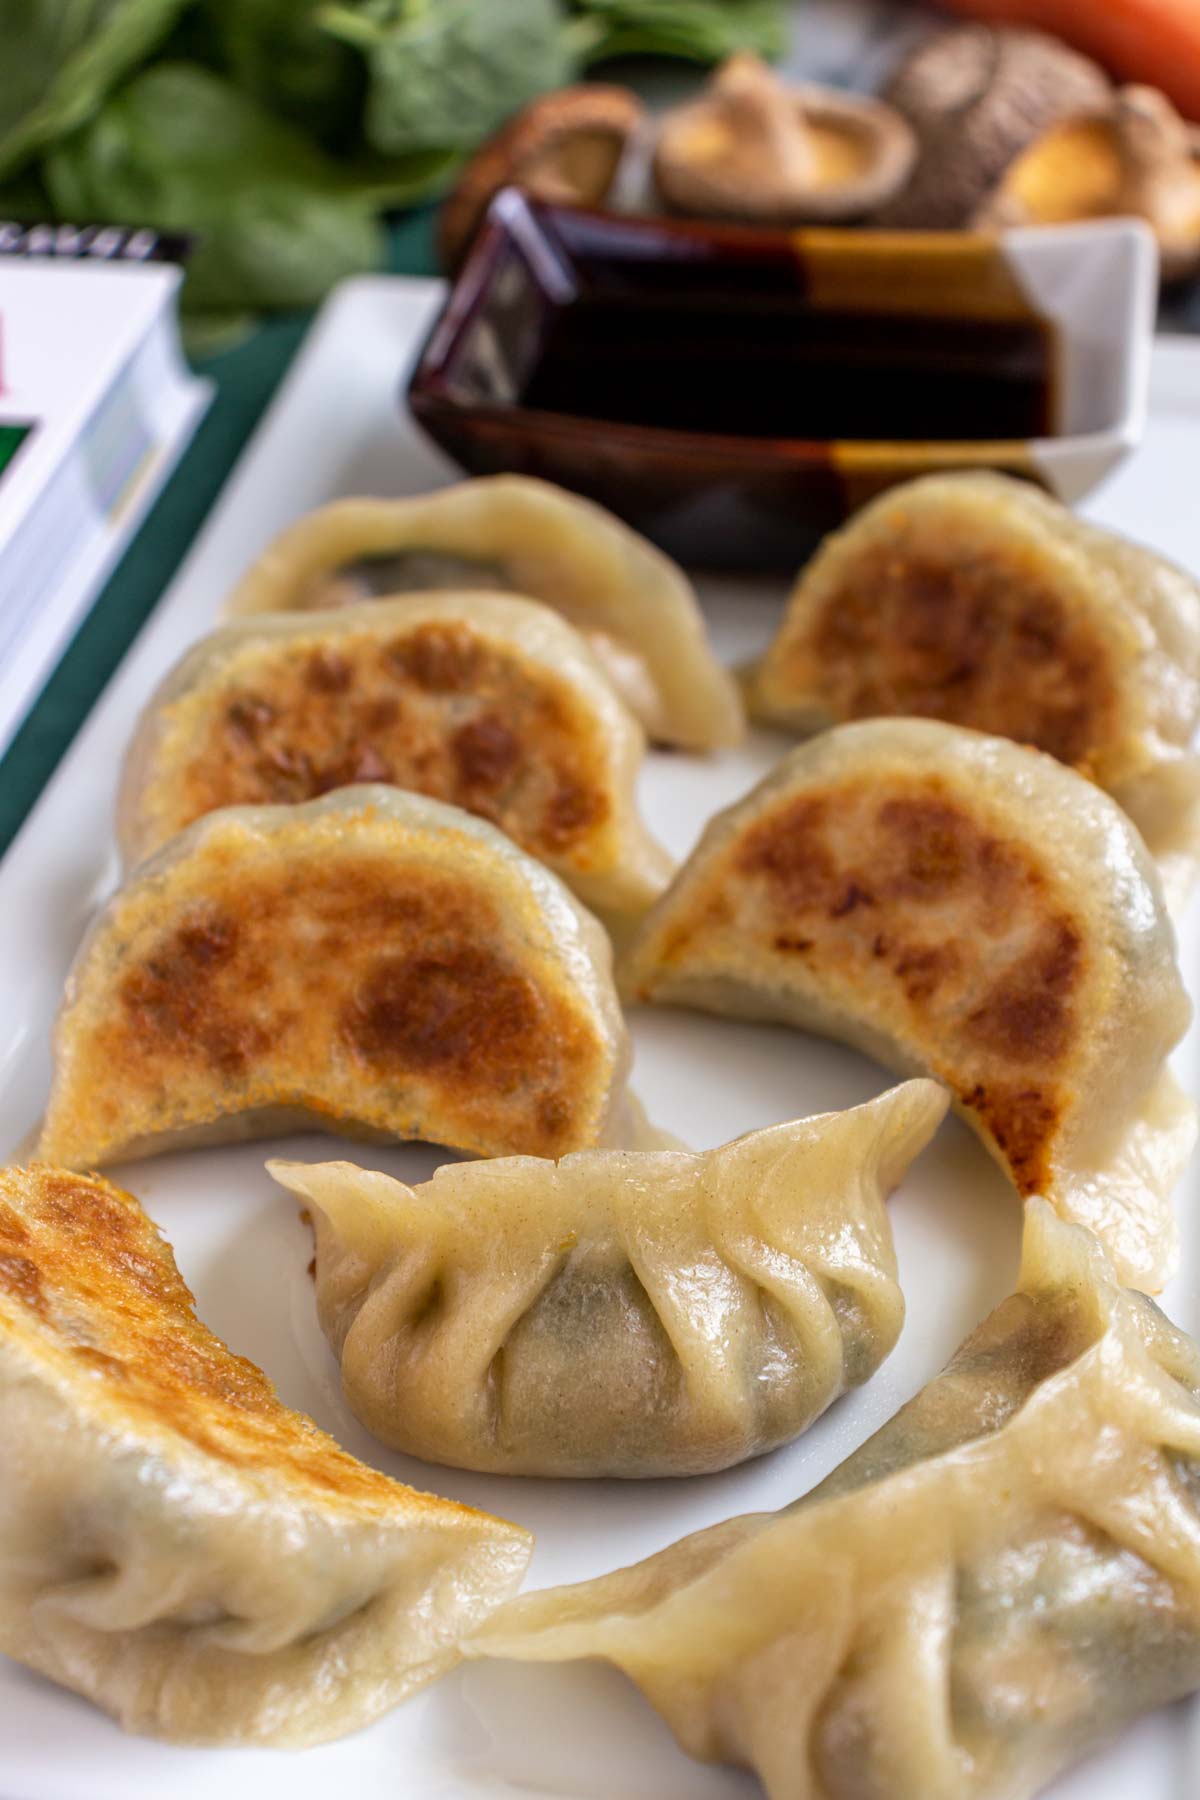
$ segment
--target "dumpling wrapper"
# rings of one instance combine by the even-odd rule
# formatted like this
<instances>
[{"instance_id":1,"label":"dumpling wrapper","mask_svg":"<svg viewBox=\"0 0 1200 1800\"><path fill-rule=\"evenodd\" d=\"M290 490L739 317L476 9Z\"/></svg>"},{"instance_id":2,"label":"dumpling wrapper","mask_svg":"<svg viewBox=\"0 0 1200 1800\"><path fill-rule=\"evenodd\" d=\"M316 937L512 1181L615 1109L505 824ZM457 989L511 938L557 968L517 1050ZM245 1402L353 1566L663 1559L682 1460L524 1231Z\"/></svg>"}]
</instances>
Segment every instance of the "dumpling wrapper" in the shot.
<instances>
[{"instance_id":1,"label":"dumpling wrapper","mask_svg":"<svg viewBox=\"0 0 1200 1800\"><path fill-rule=\"evenodd\" d=\"M948 1096L932 1082L917 1080L854 1110L766 1128L707 1153L583 1151L556 1162L523 1158L445 1166L417 1189L347 1164L268 1163L269 1172L302 1201L316 1223L316 1300L322 1327L341 1365L343 1391L354 1415L383 1442L427 1460L482 1471L543 1476L675 1476L711 1472L772 1449L800 1434L845 1390L870 1378L895 1345L905 1314L885 1200L945 1115Z\"/></svg>"},{"instance_id":2,"label":"dumpling wrapper","mask_svg":"<svg viewBox=\"0 0 1200 1800\"><path fill-rule=\"evenodd\" d=\"M717 817L631 944L623 975L631 997L789 1023L841 1038L904 1073L929 1073L950 1087L959 1109L1025 1197L1037 1192L1102 1238L1126 1281L1155 1292L1169 1276L1176 1250L1170 1195L1195 1139L1196 1115L1165 1064L1191 1018L1159 878L1140 837L1107 794L1047 756L1002 740L933 721L881 720L838 727L792 752L749 796Z\"/></svg>"},{"instance_id":3,"label":"dumpling wrapper","mask_svg":"<svg viewBox=\"0 0 1200 1800\"><path fill-rule=\"evenodd\" d=\"M199 820L138 869L97 919L75 961L56 1028L54 1082L37 1156L63 1166L88 1168L173 1148L313 1126L378 1139L426 1139L480 1155L557 1155L600 1143L639 1142L644 1122L624 1091L630 1046L612 980L608 937L554 875L482 820L422 796L372 785L344 788L308 805L226 809Z\"/></svg>"},{"instance_id":4,"label":"dumpling wrapper","mask_svg":"<svg viewBox=\"0 0 1200 1800\"><path fill-rule=\"evenodd\" d=\"M1119 1289L1094 1237L1030 1202L1020 1287L965 1343L947 1369L809 1495L783 1512L738 1517L687 1538L640 1564L585 1584L530 1594L499 1609L468 1643L467 1652L544 1662L603 1657L628 1673L693 1756L750 1766L773 1800L1028 1800L1064 1768L1107 1742L1135 1717L1200 1687L1200 1352L1146 1297Z\"/></svg>"},{"instance_id":5,"label":"dumpling wrapper","mask_svg":"<svg viewBox=\"0 0 1200 1800\"><path fill-rule=\"evenodd\" d=\"M577 633L548 608L513 596L445 593L300 615L265 615L219 630L190 651L160 687L145 712L127 757L119 807L121 842L127 864L135 864L197 818L221 806L303 802L352 782L381 781L430 795L486 818L558 873L590 908L619 918L642 911L664 887L674 864L641 823L634 790L645 747L643 734Z\"/></svg>"},{"instance_id":6,"label":"dumpling wrapper","mask_svg":"<svg viewBox=\"0 0 1200 1800\"><path fill-rule=\"evenodd\" d=\"M228 603L233 614L324 608L370 598L441 588L515 591L559 610L586 637L629 706L655 740L699 751L738 743L745 730L738 685L714 656L694 590L679 566L603 508L543 481L503 474L469 480L406 499L351 498L336 501L303 517L281 533L242 577Z\"/></svg>"},{"instance_id":7,"label":"dumpling wrapper","mask_svg":"<svg viewBox=\"0 0 1200 1800\"><path fill-rule=\"evenodd\" d=\"M304 1746L358 1729L457 1662L461 1636L518 1586L533 1547L529 1533L488 1515L403 1486L351 1458L307 1418L283 1406L267 1378L200 1324L169 1247L133 1198L100 1180L37 1166L0 1171L0 1651L94 1701L131 1731L187 1743Z\"/></svg>"},{"instance_id":8,"label":"dumpling wrapper","mask_svg":"<svg viewBox=\"0 0 1200 1800\"><path fill-rule=\"evenodd\" d=\"M849 720L881 715L928 715L1040 748L1095 780L1125 808L1159 861L1171 902L1182 899L1200 864L1200 760L1189 752L1200 720L1200 584L1159 555L1082 520L1027 482L987 472L930 476L887 492L827 541L799 578L779 633L751 679L752 710L763 720L806 733Z\"/></svg>"}]
</instances>

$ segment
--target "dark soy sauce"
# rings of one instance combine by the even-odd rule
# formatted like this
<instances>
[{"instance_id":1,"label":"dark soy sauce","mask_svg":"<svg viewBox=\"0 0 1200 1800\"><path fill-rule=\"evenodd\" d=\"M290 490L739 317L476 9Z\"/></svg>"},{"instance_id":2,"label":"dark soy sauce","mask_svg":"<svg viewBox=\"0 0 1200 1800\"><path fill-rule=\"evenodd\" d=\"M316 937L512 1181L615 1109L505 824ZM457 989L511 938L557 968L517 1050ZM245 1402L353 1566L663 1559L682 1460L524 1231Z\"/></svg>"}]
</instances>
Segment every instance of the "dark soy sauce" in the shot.
<instances>
[{"instance_id":1,"label":"dark soy sauce","mask_svg":"<svg viewBox=\"0 0 1200 1800\"><path fill-rule=\"evenodd\" d=\"M932 441L1041 438L1055 433L1054 334L1047 321L824 309L793 295L785 304L768 296L741 295L735 308L718 298L585 293L554 312L545 324L541 350L520 399L526 407L606 421L711 434L822 441L871 440Z\"/></svg>"}]
</instances>

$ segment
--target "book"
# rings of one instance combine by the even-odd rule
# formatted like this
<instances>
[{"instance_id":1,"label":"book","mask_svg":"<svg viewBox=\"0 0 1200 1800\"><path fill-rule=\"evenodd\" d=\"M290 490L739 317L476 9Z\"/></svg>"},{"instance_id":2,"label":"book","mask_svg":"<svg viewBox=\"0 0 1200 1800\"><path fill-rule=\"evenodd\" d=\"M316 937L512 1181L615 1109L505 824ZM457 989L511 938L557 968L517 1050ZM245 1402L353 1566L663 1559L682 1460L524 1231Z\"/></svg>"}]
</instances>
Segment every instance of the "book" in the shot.
<instances>
[{"instance_id":1,"label":"book","mask_svg":"<svg viewBox=\"0 0 1200 1800\"><path fill-rule=\"evenodd\" d=\"M186 445L211 397L211 385L189 371L178 342L177 295L183 271L173 265L136 261L79 261L29 254L0 257L0 754L6 748Z\"/></svg>"}]
</instances>

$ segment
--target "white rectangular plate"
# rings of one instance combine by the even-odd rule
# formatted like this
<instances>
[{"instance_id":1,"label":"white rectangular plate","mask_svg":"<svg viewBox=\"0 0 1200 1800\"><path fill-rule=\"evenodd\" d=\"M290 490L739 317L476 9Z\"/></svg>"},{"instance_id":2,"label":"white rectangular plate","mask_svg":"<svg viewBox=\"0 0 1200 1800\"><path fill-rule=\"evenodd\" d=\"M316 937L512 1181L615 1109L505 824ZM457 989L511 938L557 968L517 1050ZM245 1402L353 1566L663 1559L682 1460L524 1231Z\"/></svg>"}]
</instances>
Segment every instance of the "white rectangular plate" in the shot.
<instances>
[{"instance_id":1,"label":"white rectangular plate","mask_svg":"<svg viewBox=\"0 0 1200 1800\"><path fill-rule=\"evenodd\" d=\"M559 1483L473 1476L384 1453L350 1417L317 1325L306 1267L312 1251L293 1204L262 1172L266 1155L356 1157L415 1181L433 1170L435 1154L420 1147L371 1151L319 1136L169 1156L115 1171L166 1231L207 1324L269 1372L287 1402L306 1411L355 1453L410 1482L514 1518L537 1531L533 1585L586 1578L634 1560L722 1517L787 1503L811 1487L941 1366L963 1336L1011 1289L1019 1253L1018 1204L968 1131L950 1122L892 1203L909 1316L899 1347L879 1375L788 1449L721 1475L672 1483ZM399 398L406 369L440 296L437 283L379 278L348 283L328 303L294 369L176 579L0 867L0 1151L11 1157L37 1121L48 1089L50 1031L68 964L89 914L114 883L113 800L121 755L135 716L161 673L215 621L225 590L269 538L295 515L338 494L407 494L442 482L451 472L408 421ZM87 1704L0 1660L0 1784L5 1800L324 1799L332 1792L379 1799L748 1800L759 1790L747 1776L690 1762L624 1679L602 1668L477 1664L456 1672L357 1737L306 1753L183 1751L129 1738ZM653 1118L700 1148L777 1120L857 1103L890 1084L881 1070L849 1051L792 1032L664 1011L635 1014L636 1085ZM1156 351L1151 428L1145 444L1089 512L1200 569L1200 512L1194 497L1195 444L1200 440L1200 347L1178 341ZM1149 1719L1053 1790L1058 1800L1197 1800L1200 1712L1191 1702ZM675 853L686 854L709 815L750 788L785 746L759 733L743 749L709 760L652 755L642 791L649 822ZM778 614L783 585L702 582L714 637L731 663L765 642ZM1164 1297L1169 1312L1190 1330L1200 1329L1200 1234L1194 1227L1196 1170L1180 1197L1186 1270ZM1200 1043L1194 1033L1177 1060L1184 1083L1195 1093ZM1189 972L1197 967L1195 920L1182 944Z\"/></svg>"}]
</instances>

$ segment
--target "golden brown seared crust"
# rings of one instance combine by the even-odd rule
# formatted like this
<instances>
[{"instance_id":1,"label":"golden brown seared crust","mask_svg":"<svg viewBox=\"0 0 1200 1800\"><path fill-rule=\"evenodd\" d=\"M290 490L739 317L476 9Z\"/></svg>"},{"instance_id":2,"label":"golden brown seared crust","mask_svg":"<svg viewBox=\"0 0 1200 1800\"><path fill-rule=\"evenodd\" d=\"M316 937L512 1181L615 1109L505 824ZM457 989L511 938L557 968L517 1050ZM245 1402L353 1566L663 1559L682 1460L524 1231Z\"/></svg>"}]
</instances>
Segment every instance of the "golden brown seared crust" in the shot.
<instances>
[{"instance_id":1,"label":"golden brown seared crust","mask_svg":"<svg viewBox=\"0 0 1200 1800\"><path fill-rule=\"evenodd\" d=\"M628 1050L604 932L555 877L490 825L427 797L378 785L347 788L304 805L220 810L195 823L141 868L98 918L73 967L55 1035L55 1073L38 1159L78 1169L170 1148L318 1123L356 1135L425 1139L477 1154L558 1155L619 1137L630 1123L623 1090Z\"/></svg>"},{"instance_id":2,"label":"golden brown seared crust","mask_svg":"<svg viewBox=\"0 0 1200 1800\"><path fill-rule=\"evenodd\" d=\"M899 1071L933 1074L953 1091L957 1105L1022 1193L1040 1191L1062 1214L1096 1232L1129 1283L1155 1293L1169 1277L1176 1252L1170 1196L1194 1141L1197 1117L1166 1063L1190 1018L1162 887L1143 840L1109 794L1044 753L942 722L909 718L864 720L825 731L788 754L754 791L711 821L694 852L622 956L622 980L630 996L782 1023L840 1038Z\"/></svg>"},{"instance_id":3,"label":"golden brown seared crust","mask_svg":"<svg viewBox=\"0 0 1200 1800\"><path fill-rule=\"evenodd\" d=\"M908 535L900 523L889 542L867 543L824 601L806 636L791 646L779 665L783 681L791 668L799 685L814 687L833 718L845 720L884 715L931 716L1037 747L1087 774L1112 744L1119 729L1117 688L1109 646L1098 640L1087 619L1067 607L1052 581L1018 545L1002 552L995 543L970 556L931 545L928 524Z\"/></svg>"},{"instance_id":4,"label":"golden brown seared crust","mask_svg":"<svg viewBox=\"0 0 1200 1800\"><path fill-rule=\"evenodd\" d=\"M871 500L845 528L829 537L797 581L779 631L753 673L749 692L757 716L803 735L866 719L933 718L1041 750L1106 790L1135 825L1158 866L1171 907L1181 904L1200 866L1200 760L1191 749L1200 720L1200 587L1190 575L1148 550L1085 522L1028 482L997 474L964 472L923 477Z\"/></svg>"},{"instance_id":5,"label":"golden brown seared crust","mask_svg":"<svg viewBox=\"0 0 1200 1800\"><path fill-rule=\"evenodd\" d=\"M226 606L231 617L327 609L405 592L503 590L549 606L583 634L619 692L652 738L692 749L710 749L742 740L745 718L736 682L715 658L694 590L682 570L604 509L535 478L496 474L399 500L346 497L297 520L269 545L236 586Z\"/></svg>"},{"instance_id":6,"label":"golden brown seared crust","mask_svg":"<svg viewBox=\"0 0 1200 1800\"><path fill-rule=\"evenodd\" d=\"M96 1016L78 1053L95 1072L91 1082L76 1065L81 1092L95 1095L94 1129L101 1140L112 1127L103 1115L115 1102L126 1129L134 1116L147 1134L169 1121L188 1086L212 1097L211 1112L303 1103L329 1114L404 1133L407 1095L418 1090L463 1146L556 1156L590 1138L593 1079L603 1055L587 1015L565 986L540 985L511 955L495 904L472 887L421 865L347 853L296 871L248 863L220 846L181 873L164 911L177 916L160 926L161 895L121 920L128 944L117 971L111 1007Z\"/></svg>"},{"instance_id":7,"label":"golden brown seared crust","mask_svg":"<svg viewBox=\"0 0 1200 1800\"><path fill-rule=\"evenodd\" d=\"M0 1171L0 1330L67 1381L85 1409L115 1410L128 1428L181 1437L201 1452L244 1471L270 1472L300 1490L314 1490L326 1500L384 1512L415 1496L347 1454L307 1419L283 1406L265 1375L214 1337L195 1317L193 1298L179 1275L170 1249L134 1198L100 1179L35 1165Z\"/></svg>"},{"instance_id":8,"label":"golden brown seared crust","mask_svg":"<svg viewBox=\"0 0 1200 1800\"><path fill-rule=\"evenodd\" d=\"M933 776L889 781L847 780L783 800L734 842L725 867L708 885L706 910L679 923L659 951L664 971L687 961L693 941L732 933L753 953L793 960L801 982L809 969L821 987L921 1051L932 1071L976 1114L1001 1149L1022 1194L1036 1193L1046 1185L1082 1026L1088 967L1083 928L1045 862L1021 843L990 831L957 802L947 784Z\"/></svg>"},{"instance_id":9,"label":"golden brown seared crust","mask_svg":"<svg viewBox=\"0 0 1200 1800\"><path fill-rule=\"evenodd\" d=\"M387 782L449 801L498 825L536 857L586 867L597 836L611 820L604 746L580 704L571 708L569 688L459 620L428 620L380 642L377 632L343 633L334 646L282 639L248 646L220 682L173 702L166 724L184 733L191 749L182 766L167 768L141 803L156 845L208 812L223 806L299 802L355 782Z\"/></svg>"}]
</instances>

